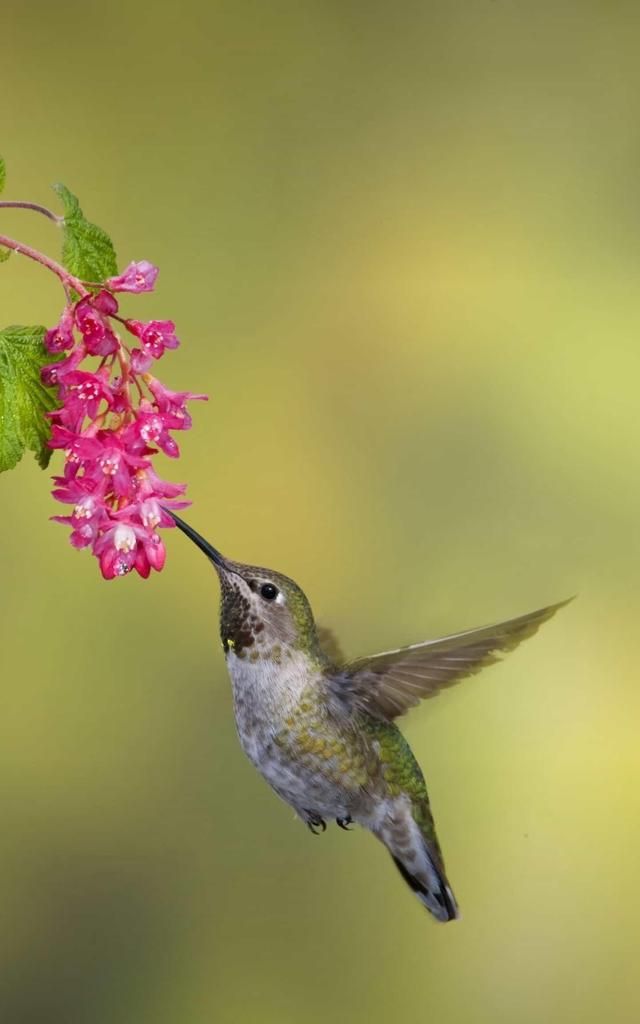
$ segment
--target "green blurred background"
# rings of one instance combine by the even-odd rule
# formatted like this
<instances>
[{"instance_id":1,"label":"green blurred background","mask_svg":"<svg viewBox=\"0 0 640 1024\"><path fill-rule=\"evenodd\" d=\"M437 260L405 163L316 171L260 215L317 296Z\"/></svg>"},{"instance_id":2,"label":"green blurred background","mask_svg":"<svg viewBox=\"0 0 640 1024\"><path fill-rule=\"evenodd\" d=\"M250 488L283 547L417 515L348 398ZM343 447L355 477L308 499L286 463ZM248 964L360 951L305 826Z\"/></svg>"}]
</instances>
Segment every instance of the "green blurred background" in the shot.
<instances>
[{"instance_id":1,"label":"green blurred background","mask_svg":"<svg viewBox=\"0 0 640 1024\"><path fill-rule=\"evenodd\" d=\"M94 560L69 548L44 476L30 459L1 479L0 1018L4 1024L300 1024L429 1019L441 1024L638 1022L639 801L638 792L638 383L640 379L640 13L636 3L292 1L89 5L8 2L3 5L2 149L9 167L7 197L49 200L48 183L61 179L77 192L88 215L112 232L122 263L146 257L162 267L157 294L128 302L129 315L175 318L184 346L161 367L168 385L210 392L171 476L189 481L192 523L231 556L273 566L296 577L353 656L510 616L578 592L580 598L504 664L414 712L405 729L425 769L448 866L464 919L437 927L405 889L381 847L363 833L310 836L246 763L236 741L228 682L217 641L217 584L203 557L180 536L170 535L167 571L149 580L101 581ZM60 310L60 289L41 269L15 258L0 271L1 322L54 322ZM2 229L56 252L55 228L32 214L2 213Z\"/></svg>"}]
</instances>

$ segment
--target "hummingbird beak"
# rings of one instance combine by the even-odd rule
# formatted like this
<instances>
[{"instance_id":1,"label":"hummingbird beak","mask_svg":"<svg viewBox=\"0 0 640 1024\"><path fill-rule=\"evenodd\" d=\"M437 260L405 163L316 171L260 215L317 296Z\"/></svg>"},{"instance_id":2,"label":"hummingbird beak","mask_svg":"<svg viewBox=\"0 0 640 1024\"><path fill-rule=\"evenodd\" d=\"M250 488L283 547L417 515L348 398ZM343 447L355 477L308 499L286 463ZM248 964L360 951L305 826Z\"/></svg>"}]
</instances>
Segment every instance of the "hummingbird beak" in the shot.
<instances>
[{"instance_id":1,"label":"hummingbird beak","mask_svg":"<svg viewBox=\"0 0 640 1024\"><path fill-rule=\"evenodd\" d=\"M171 510L164 508L172 518L179 529L194 542L199 549L213 562L215 566L224 569L229 568L226 560L222 554L205 540L202 536Z\"/></svg>"}]
</instances>

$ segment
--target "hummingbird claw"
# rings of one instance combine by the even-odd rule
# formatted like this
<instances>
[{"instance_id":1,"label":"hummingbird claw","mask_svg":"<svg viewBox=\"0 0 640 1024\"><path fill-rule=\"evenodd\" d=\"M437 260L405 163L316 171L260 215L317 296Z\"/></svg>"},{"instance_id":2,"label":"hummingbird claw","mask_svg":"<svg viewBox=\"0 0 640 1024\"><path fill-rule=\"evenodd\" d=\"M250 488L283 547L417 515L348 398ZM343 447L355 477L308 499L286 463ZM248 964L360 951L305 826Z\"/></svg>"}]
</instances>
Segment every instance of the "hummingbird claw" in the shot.
<instances>
[{"instance_id":1,"label":"hummingbird claw","mask_svg":"<svg viewBox=\"0 0 640 1024\"><path fill-rule=\"evenodd\" d=\"M336 818L336 822L338 826L344 830L349 831L353 820L348 814L345 818Z\"/></svg>"},{"instance_id":2,"label":"hummingbird claw","mask_svg":"<svg viewBox=\"0 0 640 1024\"><path fill-rule=\"evenodd\" d=\"M326 832L326 822L319 816L308 813L306 823L310 831L315 835Z\"/></svg>"}]
</instances>

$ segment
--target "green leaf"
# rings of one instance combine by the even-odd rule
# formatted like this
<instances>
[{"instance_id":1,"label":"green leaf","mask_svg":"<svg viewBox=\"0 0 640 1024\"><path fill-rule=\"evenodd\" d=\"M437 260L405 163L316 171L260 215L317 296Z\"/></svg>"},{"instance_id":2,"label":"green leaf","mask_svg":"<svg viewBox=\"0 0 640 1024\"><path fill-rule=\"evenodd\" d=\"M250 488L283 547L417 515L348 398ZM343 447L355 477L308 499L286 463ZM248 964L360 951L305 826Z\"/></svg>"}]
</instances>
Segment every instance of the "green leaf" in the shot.
<instances>
[{"instance_id":1,"label":"green leaf","mask_svg":"<svg viewBox=\"0 0 640 1024\"><path fill-rule=\"evenodd\" d=\"M105 231L85 219L77 198L62 183L52 186L64 205L63 241L62 258L64 265L72 274L87 282L102 282L107 278L117 274L117 262L113 243Z\"/></svg>"},{"instance_id":2,"label":"green leaf","mask_svg":"<svg viewBox=\"0 0 640 1024\"><path fill-rule=\"evenodd\" d=\"M12 251L3 247L0 247L0 262L4 262L9 259Z\"/></svg>"},{"instance_id":3,"label":"green leaf","mask_svg":"<svg viewBox=\"0 0 640 1024\"><path fill-rule=\"evenodd\" d=\"M0 332L0 472L13 468L21 459L26 449L33 451L41 467L45 469L52 454L46 443L50 435L50 426L45 414L58 406L53 391L42 384L40 374L42 366L53 361L43 344L45 328L41 326L10 326Z\"/></svg>"}]
</instances>

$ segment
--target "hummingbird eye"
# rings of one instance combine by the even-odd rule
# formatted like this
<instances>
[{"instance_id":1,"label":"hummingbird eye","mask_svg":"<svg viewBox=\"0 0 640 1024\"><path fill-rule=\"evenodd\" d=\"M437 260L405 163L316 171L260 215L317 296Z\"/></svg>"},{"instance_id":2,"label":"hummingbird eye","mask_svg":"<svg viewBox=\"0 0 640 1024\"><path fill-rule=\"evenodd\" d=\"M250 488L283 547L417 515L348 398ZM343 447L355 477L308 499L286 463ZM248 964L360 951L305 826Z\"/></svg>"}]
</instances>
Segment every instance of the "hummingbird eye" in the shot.
<instances>
[{"instance_id":1,"label":"hummingbird eye","mask_svg":"<svg viewBox=\"0 0 640 1024\"><path fill-rule=\"evenodd\" d=\"M278 593L278 589L271 583L266 583L261 586L260 591L261 596L266 600L272 601L277 597Z\"/></svg>"}]
</instances>

